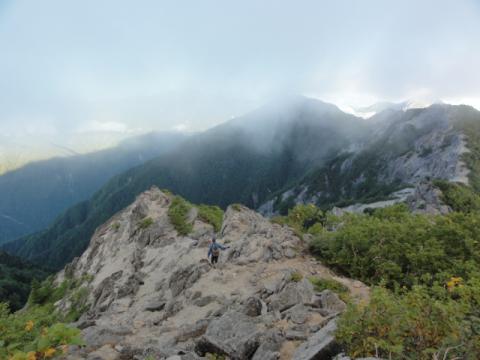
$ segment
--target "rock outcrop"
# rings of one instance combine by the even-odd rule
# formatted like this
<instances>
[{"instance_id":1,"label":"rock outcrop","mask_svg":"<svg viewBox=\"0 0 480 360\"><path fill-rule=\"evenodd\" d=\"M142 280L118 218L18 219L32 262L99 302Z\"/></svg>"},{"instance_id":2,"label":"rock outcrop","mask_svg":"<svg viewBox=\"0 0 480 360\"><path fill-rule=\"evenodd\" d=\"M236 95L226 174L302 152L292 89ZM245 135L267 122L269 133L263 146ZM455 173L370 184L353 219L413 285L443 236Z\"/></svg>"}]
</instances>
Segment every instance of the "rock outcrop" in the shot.
<instances>
[{"instance_id":1,"label":"rock outcrop","mask_svg":"<svg viewBox=\"0 0 480 360\"><path fill-rule=\"evenodd\" d=\"M290 228L272 223L254 211L241 206L232 206L226 210L218 241L227 245L228 249L221 253L218 266L214 268L207 262L207 248L214 231L212 226L192 215L193 230L189 236L180 236L169 221L168 210L173 197L153 188L139 196L133 204L115 216L97 230L84 254L76 259L57 275L56 282L61 282L66 276L84 280L83 285L89 292L84 305L88 309L76 324L81 330L87 346L80 348L72 348L66 359L199 359L210 353L226 356L231 359L311 359L338 351L332 334L334 319L346 307L337 295L328 291L317 293L307 278L311 276L334 278L349 287L352 297L364 298L368 296L368 288L360 283L336 276L318 262L305 254L305 244ZM66 298L55 304L66 312L74 305Z\"/></svg>"}]
</instances>

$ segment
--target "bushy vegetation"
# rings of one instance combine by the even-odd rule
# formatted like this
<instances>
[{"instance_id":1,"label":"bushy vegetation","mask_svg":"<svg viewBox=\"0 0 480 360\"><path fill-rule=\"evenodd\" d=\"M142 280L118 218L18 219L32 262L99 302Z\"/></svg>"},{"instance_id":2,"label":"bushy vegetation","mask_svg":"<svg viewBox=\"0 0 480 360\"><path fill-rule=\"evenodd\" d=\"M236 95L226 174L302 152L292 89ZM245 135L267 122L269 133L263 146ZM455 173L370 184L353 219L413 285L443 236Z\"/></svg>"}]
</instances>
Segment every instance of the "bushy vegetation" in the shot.
<instances>
[{"instance_id":1,"label":"bushy vegetation","mask_svg":"<svg viewBox=\"0 0 480 360\"><path fill-rule=\"evenodd\" d=\"M385 283L389 288L402 287L411 287L417 284L431 285L435 282L443 282L453 276L470 277L480 263L480 250L478 246L480 239L478 228L480 221L479 213L453 213L446 216L433 217L421 215L412 215L402 204L387 208L375 210L371 215L346 215L340 228L334 232L324 232L318 235L312 245L312 251L322 258L323 262L343 273L371 284Z\"/></svg>"},{"instance_id":2,"label":"bushy vegetation","mask_svg":"<svg viewBox=\"0 0 480 360\"><path fill-rule=\"evenodd\" d=\"M212 225L217 233L220 231L222 226L224 212L219 206L201 205L197 206L198 212L198 217L204 221Z\"/></svg>"},{"instance_id":3,"label":"bushy vegetation","mask_svg":"<svg viewBox=\"0 0 480 360\"><path fill-rule=\"evenodd\" d=\"M312 252L321 258L323 262L344 274L361 280L373 286L370 303L351 304L339 322L337 338L352 357L375 355L386 358L426 359L447 358L477 359L480 355L480 242L480 214L469 207L461 207L465 212L456 212L443 216L418 215L410 213L404 205L397 205L383 209L378 209L363 215L345 214L331 232L328 225L315 234L311 246ZM458 204L470 204L472 200L464 198L465 192L461 189L461 201L453 197Z\"/></svg>"},{"instance_id":4,"label":"bushy vegetation","mask_svg":"<svg viewBox=\"0 0 480 360\"><path fill-rule=\"evenodd\" d=\"M52 358L62 354L66 350L68 345L83 345L79 330L65 324L77 320L86 308L85 304L88 293L84 285L90 281L90 277L86 276L79 279L67 279L56 287L51 276L42 282L34 281L28 302L28 306L22 311L11 313L7 304L0 302L0 358L12 360L40 360ZM64 297L68 297L72 308L68 314L62 314L56 310L53 304Z\"/></svg>"},{"instance_id":5,"label":"bushy vegetation","mask_svg":"<svg viewBox=\"0 0 480 360\"><path fill-rule=\"evenodd\" d=\"M47 277L48 272L37 266L25 262L0 250L0 302L4 302L8 303L11 310L15 311L21 308L26 302L30 292L30 285L33 280L40 281Z\"/></svg>"},{"instance_id":6,"label":"bushy vegetation","mask_svg":"<svg viewBox=\"0 0 480 360\"><path fill-rule=\"evenodd\" d=\"M192 223L188 222L188 215L191 209L192 209L192 205L180 196L175 196L173 199L168 211L169 218L171 222L177 231L181 235L188 235L193 229Z\"/></svg>"},{"instance_id":7,"label":"bushy vegetation","mask_svg":"<svg viewBox=\"0 0 480 360\"><path fill-rule=\"evenodd\" d=\"M147 217L143 219L138 223L138 228L141 229L146 229L150 227L154 223L152 218L148 217Z\"/></svg>"},{"instance_id":8,"label":"bushy vegetation","mask_svg":"<svg viewBox=\"0 0 480 360\"><path fill-rule=\"evenodd\" d=\"M315 291L320 292L324 290L330 290L339 294L345 294L349 291L347 287L341 283L333 279L329 279L316 277L312 276L313 277L309 277L309 281L311 282L314 287Z\"/></svg>"},{"instance_id":9,"label":"bushy vegetation","mask_svg":"<svg viewBox=\"0 0 480 360\"><path fill-rule=\"evenodd\" d=\"M317 207L312 204L307 205L298 205L288 211L288 216L279 216L272 218L272 222L277 223L283 225L287 225L291 227L299 233L303 233L307 232L311 229L313 225L316 225L315 230L320 230L322 226L326 224L326 214L321 210Z\"/></svg>"},{"instance_id":10,"label":"bushy vegetation","mask_svg":"<svg viewBox=\"0 0 480 360\"><path fill-rule=\"evenodd\" d=\"M38 360L52 358L63 353L68 345L81 345L82 343L79 330L68 326L60 322L55 312L52 304L46 304L42 306L32 306L26 311L14 313L10 313L8 306L0 303L0 358L12 360Z\"/></svg>"},{"instance_id":11,"label":"bushy vegetation","mask_svg":"<svg viewBox=\"0 0 480 360\"><path fill-rule=\"evenodd\" d=\"M470 170L468 175L470 186L478 193L480 193L480 113L472 107L466 106L459 106L452 109L452 118L457 120L455 124L455 127L464 133L466 137L467 146L469 151L463 154L463 158L469 170Z\"/></svg>"},{"instance_id":12,"label":"bushy vegetation","mask_svg":"<svg viewBox=\"0 0 480 360\"><path fill-rule=\"evenodd\" d=\"M400 359L478 359L480 354L480 302L480 283L478 279L473 279L452 289L437 285L433 287L415 286L409 291L392 292L382 287L373 288L369 304L350 304L338 323L337 339L352 357L375 355L385 358Z\"/></svg>"},{"instance_id":13,"label":"bushy vegetation","mask_svg":"<svg viewBox=\"0 0 480 360\"><path fill-rule=\"evenodd\" d=\"M299 282L303 279L303 275L299 272L293 272L290 276L290 281L295 282Z\"/></svg>"},{"instance_id":14,"label":"bushy vegetation","mask_svg":"<svg viewBox=\"0 0 480 360\"><path fill-rule=\"evenodd\" d=\"M448 205L455 211L461 212L465 212L480 211L480 196L470 187L460 183L454 183L438 180L433 183L442 191L442 200Z\"/></svg>"}]
</instances>

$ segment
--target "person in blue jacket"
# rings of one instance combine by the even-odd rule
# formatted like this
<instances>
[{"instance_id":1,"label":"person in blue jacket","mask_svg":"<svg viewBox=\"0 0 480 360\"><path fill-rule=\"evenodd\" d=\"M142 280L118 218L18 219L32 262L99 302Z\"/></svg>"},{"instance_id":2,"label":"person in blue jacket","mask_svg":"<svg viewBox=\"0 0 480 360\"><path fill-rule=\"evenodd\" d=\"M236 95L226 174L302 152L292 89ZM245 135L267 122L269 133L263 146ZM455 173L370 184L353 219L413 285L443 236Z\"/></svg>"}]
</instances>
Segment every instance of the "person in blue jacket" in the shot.
<instances>
[{"instance_id":1,"label":"person in blue jacket","mask_svg":"<svg viewBox=\"0 0 480 360\"><path fill-rule=\"evenodd\" d=\"M207 257L211 258L211 264L214 265L218 262L218 259L220 254L220 250L225 250L229 248L228 246L224 246L218 243L215 236L213 236L211 244L209 246L208 253Z\"/></svg>"}]
</instances>

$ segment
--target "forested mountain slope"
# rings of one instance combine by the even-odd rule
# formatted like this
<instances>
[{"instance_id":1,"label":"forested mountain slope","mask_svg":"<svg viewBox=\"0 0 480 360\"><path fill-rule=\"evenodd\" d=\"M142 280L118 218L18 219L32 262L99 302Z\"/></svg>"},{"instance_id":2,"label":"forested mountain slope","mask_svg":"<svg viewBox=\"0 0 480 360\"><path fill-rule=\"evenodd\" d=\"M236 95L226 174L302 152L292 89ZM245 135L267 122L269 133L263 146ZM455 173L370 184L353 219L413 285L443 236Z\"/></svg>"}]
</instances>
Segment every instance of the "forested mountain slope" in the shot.
<instances>
[{"instance_id":1,"label":"forested mountain slope","mask_svg":"<svg viewBox=\"0 0 480 360\"><path fill-rule=\"evenodd\" d=\"M130 168L141 164L150 159L168 151L184 140L185 136L178 133L153 133L126 140L114 148L83 155L60 157L48 160L31 163L23 167L0 176L0 244L27 234L46 228L59 215L66 209L75 204L88 198L112 177Z\"/></svg>"},{"instance_id":2,"label":"forested mountain slope","mask_svg":"<svg viewBox=\"0 0 480 360\"><path fill-rule=\"evenodd\" d=\"M133 201L136 195L155 185L161 188L168 188L195 202L224 206L238 201L254 208L269 198L270 194L300 179L310 168L322 165L343 148L365 136L366 124L360 119L342 112L335 106L307 98L296 98L284 104L271 104L200 134L192 137L176 150L130 170L114 178L90 199L71 208L55 221L47 230L25 237L4 247L10 251L23 257L59 268L83 251L95 229L112 215Z\"/></svg>"}]
</instances>

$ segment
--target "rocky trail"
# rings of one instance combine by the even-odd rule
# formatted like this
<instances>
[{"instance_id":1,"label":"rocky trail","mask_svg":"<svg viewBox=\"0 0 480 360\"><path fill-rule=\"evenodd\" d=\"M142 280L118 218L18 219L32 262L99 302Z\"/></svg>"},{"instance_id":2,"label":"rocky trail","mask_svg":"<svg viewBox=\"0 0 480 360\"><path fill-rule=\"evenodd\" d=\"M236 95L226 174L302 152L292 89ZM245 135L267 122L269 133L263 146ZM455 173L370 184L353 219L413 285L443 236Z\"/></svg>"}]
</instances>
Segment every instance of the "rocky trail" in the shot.
<instances>
[{"instance_id":1,"label":"rocky trail","mask_svg":"<svg viewBox=\"0 0 480 360\"><path fill-rule=\"evenodd\" d=\"M125 359L200 359L215 353L216 358L267 360L272 359L329 359L341 352L334 340L335 318L347 307L337 294L329 290L316 292L309 278L334 279L346 286L354 302L368 300L369 288L360 282L338 276L308 254L305 243L288 227L274 224L254 211L237 205L227 208L218 241L230 247L221 253L218 266L214 269L207 261L207 249L214 230L211 225L199 219L195 210L190 213L194 230L187 236L179 235L169 220L168 211L173 196L154 188L139 196L134 203L97 229L87 250L56 276L57 284L67 278L84 279L81 287L87 289L83 305L87 310L75 324L81 329L86 346L70 348L64 359L116 360ZM67 311L78 304L71 295L55 303L60 310Z\"/></svg>"}]
</instances>

